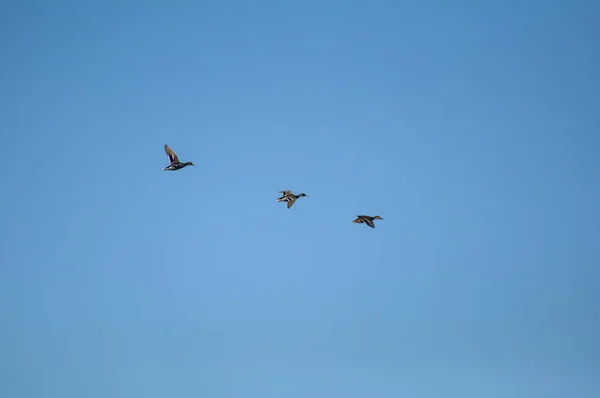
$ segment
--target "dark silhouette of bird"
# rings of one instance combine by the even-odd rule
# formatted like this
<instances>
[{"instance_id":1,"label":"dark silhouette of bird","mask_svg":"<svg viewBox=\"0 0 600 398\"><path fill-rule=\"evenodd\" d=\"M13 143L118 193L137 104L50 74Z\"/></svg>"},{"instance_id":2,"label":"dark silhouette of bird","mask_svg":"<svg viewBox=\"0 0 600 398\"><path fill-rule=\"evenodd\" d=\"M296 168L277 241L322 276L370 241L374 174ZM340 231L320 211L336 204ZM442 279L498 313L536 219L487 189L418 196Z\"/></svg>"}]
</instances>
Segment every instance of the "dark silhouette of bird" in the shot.
<instances>
[{"instance_id":1,"label":"dark silhouette of bird","mask_svg":"<svg viewBox=\"0 0 600 398\"><path fill-rule=\"evenodd\" d=\"M356 223L364 223L370 227L375 228L374 222L372 221L377 220L382 220L384 219L377 215L373 217L372 216L362 215L358 215L356 219L351 222Z\"/></svg>"},{"instance_id":2,"label":"dark silhouette of bird","mask_svg":"<svg viewBox=\"0 0 600 398\"><path fill-rule=\"evenodd\" d=\"M172 171L178 170L183 168L187 166L196 166L191 162L187 162L183 163L179 161L177 154L167 145L165 144L164 148L166 153L168 156L170 163L171 164L163 169L163 170Z\"/></svg>"}]
</instances>

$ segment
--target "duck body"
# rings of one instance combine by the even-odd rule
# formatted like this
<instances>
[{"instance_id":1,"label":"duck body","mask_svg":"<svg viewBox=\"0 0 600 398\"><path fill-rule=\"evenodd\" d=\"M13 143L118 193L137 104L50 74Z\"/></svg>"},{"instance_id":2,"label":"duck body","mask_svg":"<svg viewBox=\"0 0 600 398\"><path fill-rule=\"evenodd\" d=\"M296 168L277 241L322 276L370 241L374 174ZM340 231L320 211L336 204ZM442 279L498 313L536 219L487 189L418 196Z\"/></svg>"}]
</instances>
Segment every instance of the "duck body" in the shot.
<instances>
[{"instance_id":1,"label":"duck body","mask_svg":"<svg viewBox=\"0 0 600 398\"><path fill-rule=\"evenodd\" d=\"M278 191L283 194L282 195L282 196L275 200L278 202L287 202L287 208L290 209L298 198L309 196L304 193L301 193L297 195L293 194L291 190L285 190L283 191Z\"/></svg>"},{"instance_id":2,"label":"duck body","mask_svg":"<svg viewBox=\"0 0 600 398\"><path fill-rule=\"evenodd\" d=\"M376 216L358 215L356 219L351 222L356 223L364 223L370 227L375 229L375 226L373 221L376 220L382 220L384 219L377 215Z\"/></svg>"},{"instance_id":3,"label":"duck body","mask_svg":"<svg viewBox=\"0 0 600 398\"><path fill-rule=\"evenodd\" d=\"M170 163L171 164L163 169L163 170L170 171L176 171L188 166L196 166L191 162L180 162L177 155L169 146L165 144L164 148L166 153L168 156Z\"/></svg>"},{"instance_id":4,"label":"duck body","mask_svg":"<svg viewBox=\"0 0 600 398\"><path fill-rule=\"evenodd\" d=\"M163 170L172 171L178 170L183 168L187 166L193 166L195 165L191 162L182 163L180 162L176 162L178 163L174 163L164 168Z\"/></svg>"}]
</instances>

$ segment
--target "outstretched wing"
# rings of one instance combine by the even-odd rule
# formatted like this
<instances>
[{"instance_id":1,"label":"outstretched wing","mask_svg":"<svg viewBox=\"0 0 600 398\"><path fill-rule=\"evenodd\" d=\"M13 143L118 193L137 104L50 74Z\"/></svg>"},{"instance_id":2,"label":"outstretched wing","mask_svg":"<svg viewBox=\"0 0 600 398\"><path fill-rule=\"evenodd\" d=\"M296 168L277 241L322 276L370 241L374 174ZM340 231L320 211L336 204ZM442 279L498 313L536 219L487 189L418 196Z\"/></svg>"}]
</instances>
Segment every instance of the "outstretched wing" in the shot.
<instances>
[{"instance_id":1,"label":"outstretched wing","mask_svg":"<svg viewBox=\"0 0 600 398\"><path fill-rule=\"evenodd\" d=\"M372 220L368 219L364 219L364 221L369 227L374 228L375 228L375 226Z\"/></svg>"},{"instance_id":2,"label":"outstretched wing","mask_svg":"<svg viewBox=\"0 0 600 398\"><path fill-rule=\"evenodd\" d=\"M179 163L179 161L178 157L174 151L168 147L169 146L165 144L164 149L165 147L165 151L169 158L170 164Z\"/></svg>"},{"instance_id":3,"label":"outstretched wing","mask_svg":"<svg viewBox=\"0 0 600 398\"><path fill-rule=\"evenodd\" d=\"M283 191L279 191L277 192L282 193L282 196L286 196L291 194L292 191L290 190L285 190Z\"/></svg>"},{"instance_id":4,"label":"outstretched wing","mask_svg":"<svg viewBox=\"0 0 600 398\"><path fill-rule=\"evenodd\" d=\"M290 209L295 202L297 200L293 197L290 197L287 201L287 208Z\"/></svg>"}]
</instances>

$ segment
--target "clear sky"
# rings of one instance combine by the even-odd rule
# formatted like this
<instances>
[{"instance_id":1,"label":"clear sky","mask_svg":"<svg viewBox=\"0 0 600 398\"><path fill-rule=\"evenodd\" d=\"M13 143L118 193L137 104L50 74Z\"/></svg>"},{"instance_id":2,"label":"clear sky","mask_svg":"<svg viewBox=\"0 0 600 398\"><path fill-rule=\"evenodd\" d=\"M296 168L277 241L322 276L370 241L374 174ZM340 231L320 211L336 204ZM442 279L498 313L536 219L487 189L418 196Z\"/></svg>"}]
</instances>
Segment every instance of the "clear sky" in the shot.
<instances>
[{"instance_id":1,"label":"clear sky","mask_svg":"<svg viewBox=\"0 0 600 398\"><path fill-rule=\"evenodd\" d=\"M0 5L0 124L5 154L1 175L0 270L0 396L8 398L336 398L583 398L600 396L600 157L599 5L591 1L240 1L22 1ZM164 143L197 166L174 172L161 171L168 163ZM308 193L289 210L274 199L285 189ZM381 215L375 229L351 222L358 214Z\"/></svg>"}]
</instances>

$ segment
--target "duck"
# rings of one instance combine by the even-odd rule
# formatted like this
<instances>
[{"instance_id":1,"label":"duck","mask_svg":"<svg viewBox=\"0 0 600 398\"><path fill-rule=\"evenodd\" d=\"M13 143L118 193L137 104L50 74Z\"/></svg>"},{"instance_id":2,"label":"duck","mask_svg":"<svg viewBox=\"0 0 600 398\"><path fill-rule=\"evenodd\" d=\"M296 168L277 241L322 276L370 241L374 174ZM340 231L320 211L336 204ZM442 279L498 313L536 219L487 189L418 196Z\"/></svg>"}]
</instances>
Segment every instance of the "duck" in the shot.
<instances>
[{"instance_id":1,"label":"duck","mask_svg":"<svg viewBox=\"0 0 600 398\"><path fill-rule=\"evenodd\" d=\"M307 197L306 193L301 193L297 195L293 194L291 190L285 190L283 191L278 191L283 195L279 198L275 200L278 202L287 202L287 208L290 209L298 198L303 197Z\"/></svg>"},{"instance_id":2,"label":"duck","mask_svg":"<svg viewBox=\"0 0 600 398\"><path fill-rule=\"evenodd\" d=\"M179 161L177 154L166 144L164 146L165 151L168 156L170 163L171 164L163 169L163 170L172 171L178 170L183 168L187 166L196 166L191 162L187 162L183 163Z\"/></svg>"},{"instance_id":3,"label":"duck","mask_svg":"<svg viewBox=\"0 0 600 398\"><path fill-rule=\"evenodd\" d=\"M358 215L356 219L351 222L356 223L363 223L367 224L367 225L372 228L376 228L375 227L373 220L382 220L384 219L377 215L373 217L372 216L362 215Z\"/></svg>"}]
</instances>

